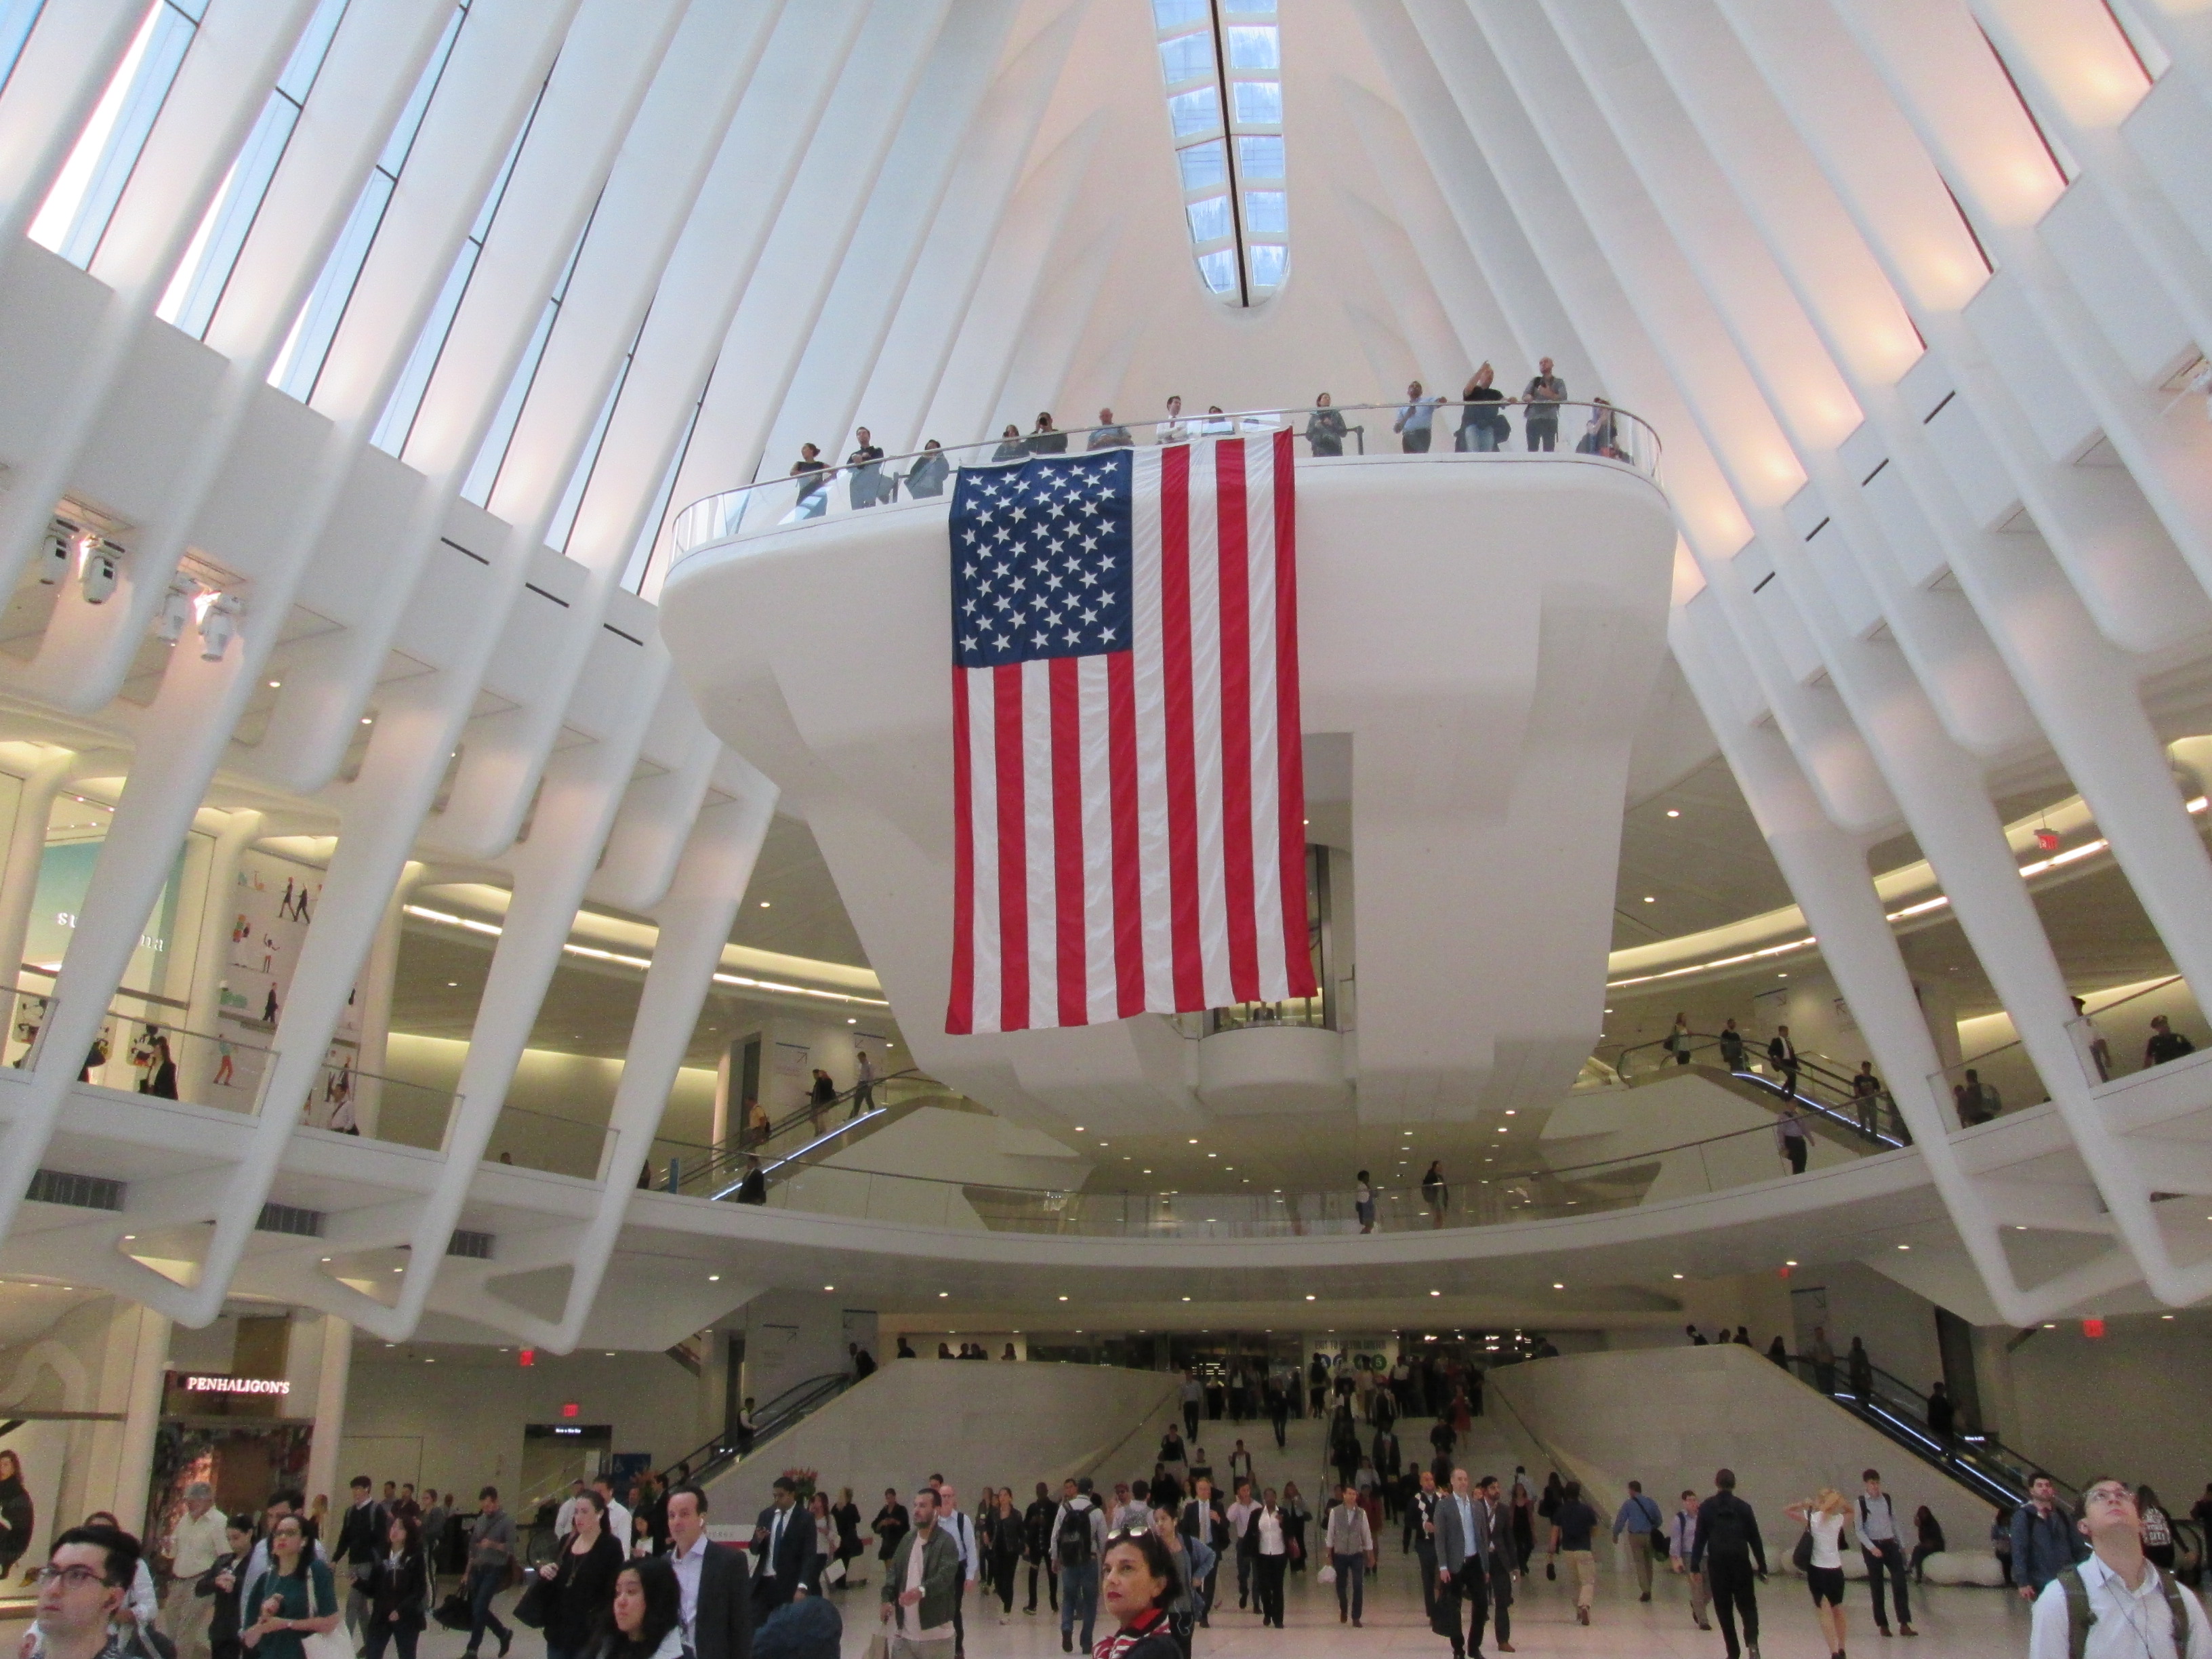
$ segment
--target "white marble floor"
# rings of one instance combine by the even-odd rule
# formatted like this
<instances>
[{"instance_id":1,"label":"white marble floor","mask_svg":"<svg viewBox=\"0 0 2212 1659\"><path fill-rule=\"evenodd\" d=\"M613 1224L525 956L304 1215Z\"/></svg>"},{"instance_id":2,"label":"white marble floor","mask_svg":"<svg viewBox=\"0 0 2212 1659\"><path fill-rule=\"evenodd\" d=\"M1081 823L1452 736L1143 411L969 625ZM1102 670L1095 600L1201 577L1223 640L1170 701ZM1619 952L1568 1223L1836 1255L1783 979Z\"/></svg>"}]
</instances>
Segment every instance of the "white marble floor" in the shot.
<instances>
[{"instance_id":1,"label":"white marble floor","mask_svg":"<svg viewBox=\"0 0 2212 1659\"><path fill-rule=\"evenodd\" d=\"M1448 1645L1426 1627L1412 1556L1396 1553L1395 1534L1369 1584L1363 1628L1339 1625L1333 1589L1313 1584L1310 1574L1291 1576L1285 1597L1287 1628L1280 1632L1261 1628L1256 1613L1236 1607L1232 1573L1224 1573L1224 1605L1197 1638L1194 1659L1291 1659L1295 1656L1420 1656L1448 1659ZM1512 1613L1516 1653L1537 1659L1605 1656L1638 1659L1723 1659L1721 1635L1698 1631L1689 1618L1686 1586L1662 1574L1650 1605L1638 1603L1633 1577L1626 1572L1603 1572L1590 1628L1575 1623L1571 1585L1543 1580L1540 1557ZM1873 1626L1864 1586L1854 1583L1848 1606L1850 1652L1863 1659L2014 1659L2027 1650L2028 1610L2009 1591L1929 1586L1912 1598L1919 1639L1882 1641ZM1012 1618L1001 1626L996 1602L967 1611L969 1659L1054 1659L1060 1653L1058 1620L1042 1599L1035 1616L1021 1612L1027 1585L1024 1570ZM1803 1580L1779 1574L1759 1589L1763 1659L1826 1659ZM876 1625L878 1586L872 1573L868 1583L832 1595L845 1617L845 1659L859 1659ZM458 1659L465 1643L460 1635L434 1630L423 1638L418 1659ZM519 1629L511 1659L543 1659L543 1641L533 1632Z\"/></svg>"}]
</instances>

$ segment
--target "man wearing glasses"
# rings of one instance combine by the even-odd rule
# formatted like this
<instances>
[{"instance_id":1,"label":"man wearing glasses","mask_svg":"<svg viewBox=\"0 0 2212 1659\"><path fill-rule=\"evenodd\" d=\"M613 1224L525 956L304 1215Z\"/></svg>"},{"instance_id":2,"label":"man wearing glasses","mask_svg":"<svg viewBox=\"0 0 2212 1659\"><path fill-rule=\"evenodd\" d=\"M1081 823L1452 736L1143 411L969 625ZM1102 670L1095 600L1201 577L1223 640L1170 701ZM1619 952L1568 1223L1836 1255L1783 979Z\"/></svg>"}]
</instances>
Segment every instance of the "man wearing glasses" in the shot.
<instances>
[{"instance_id":1,"label":"man wearing glasses","mask_svg":"<svg viewBox=\"0 0 2212 1659\"><path fill-rule=\"evenodd\" d=\"M2085 1492L2079 1528L2093 1548L2089 1558L2057 1573L2035 1600L2029 1654L2033 1659L2198 1659L2212 1656L2212 1627L2196 1596L2144 1556L2141 1518L2133 1491L2124 1481L2107 1477L2094 1480Z\"/></svg>"},{"instance_id":2,"label":"man wearing glasses","mask_svg":"<svg viewBox=\"0 0 2212 1659\"><path fill-rule=\"evenodd\" d=\"M137 1573L140 1553L135 1539L114 1528L87 1526L66 1529L55 1541L47 1565L37 1574L38 1601L37 1634L41 1639L42 1659L120 1659L124 1650L112 1632Z\"/></svg>"}]
</instances>

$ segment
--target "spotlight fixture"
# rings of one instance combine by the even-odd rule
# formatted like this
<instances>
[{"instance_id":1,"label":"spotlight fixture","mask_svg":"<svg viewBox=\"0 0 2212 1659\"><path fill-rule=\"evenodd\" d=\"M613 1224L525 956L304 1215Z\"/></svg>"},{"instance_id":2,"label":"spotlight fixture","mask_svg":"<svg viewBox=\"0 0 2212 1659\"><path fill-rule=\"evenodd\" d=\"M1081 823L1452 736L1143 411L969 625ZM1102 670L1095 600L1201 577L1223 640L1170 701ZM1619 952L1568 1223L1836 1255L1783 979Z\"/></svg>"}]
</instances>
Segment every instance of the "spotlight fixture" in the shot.
<instances>
[{"instance_id":1,"label":"spotlight fixture","mask_svg":"<svg viewBox=\"0 0 2212 1659\"><path fill-rule=\"evenodd\" d=\"M76 529L64 520L54 520L50 524L39 567L38 580L41 585L56 586L66 576L70 564Z\"/></svg>"},{"instance_id":2,"label":"spotlight fixture","mask_svg":"<svg viewBox=\"0 0 2212 1659\"><path fill-rule=\"evenodd\" d=\"M165 595L155 625L155 635L164 642L173 645L180 637L201 592L198 585L187 577L180 576L173 579Z\"/></svg>"},{"instance_id":3,"label":"spotlight fixture","mask_svg":"<svg viewBox=\"0 0 2212 1659\"><path fill-rule=\"evenodd\" d=\"M103 604L113 595L118 576L121 550L88 532L78 536L76 544L80 586L86 602L95 605Z\"/></svg>"},{"instance_id":4,"label":"spotlight fixture","mask_svg":"<svg viewBox=\"0 0 2212 1659\"><path fill-rule=\"evenodd\" d=\"M201 655L204 660L219 663L223 658L228 644L235 634L241 603L234 594L204 590L194 602L202 642Z\"/></svg>"}]
</instances>

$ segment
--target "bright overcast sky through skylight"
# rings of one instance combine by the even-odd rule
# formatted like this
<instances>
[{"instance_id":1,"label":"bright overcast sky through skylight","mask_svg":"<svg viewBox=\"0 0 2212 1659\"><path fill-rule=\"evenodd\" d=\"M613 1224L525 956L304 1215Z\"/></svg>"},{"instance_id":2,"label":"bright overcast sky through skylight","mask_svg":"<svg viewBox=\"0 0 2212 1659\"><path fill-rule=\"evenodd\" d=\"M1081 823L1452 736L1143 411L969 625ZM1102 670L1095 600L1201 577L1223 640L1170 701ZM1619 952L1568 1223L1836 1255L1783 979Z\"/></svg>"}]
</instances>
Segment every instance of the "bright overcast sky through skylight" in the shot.
<instances>
[{"instance_id":1,"label":"bright overcast sky through skylight","mask_svg":"<svg viewBox=\"0 0 2212 1659\"><path fill-rule=\"evenodd\" d=\"M1210 290L1228 303L1250 307L1267 298L1285 279L1288 258L1282 86L1275 0L1152 0L1169 116L1183 188L1186 222L1199 272Z\"/></svg>"}]
</instances>

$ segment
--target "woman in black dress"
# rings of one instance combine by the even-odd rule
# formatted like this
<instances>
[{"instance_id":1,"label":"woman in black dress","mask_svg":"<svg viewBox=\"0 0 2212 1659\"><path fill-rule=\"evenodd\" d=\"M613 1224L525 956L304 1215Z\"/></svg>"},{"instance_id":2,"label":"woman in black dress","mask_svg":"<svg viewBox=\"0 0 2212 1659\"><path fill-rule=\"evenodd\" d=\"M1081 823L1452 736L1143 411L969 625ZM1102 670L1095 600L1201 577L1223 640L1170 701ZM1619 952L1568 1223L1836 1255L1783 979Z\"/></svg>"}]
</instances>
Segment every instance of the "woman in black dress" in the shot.
<instances>
[{"instance_id":1,"label":"woman in black dress","mask_svg":"<svg viewBox=\"0 0 2212 1659\"><path fill-rule=\"evenodd\" d=\"M884 1504L871 1524L871 1530L879 1538L878 1559L887 1564L893 1557L900 1541L910 1528L908 1512L899 1501L896 1489L885 1489Z\"/></svg>"},{"instance_id":2,"label":"woman in black dress","mask_svg":"<svg viewBox=\"0 0 2212 1659\"><path fill-rule=\"evenodd\" d=\"M864 1555L866 1547L860 1531L862 1517L850 1487L842 1489L839 1499L832 1511L839 1538L838 1559L845 1563L847 1570L845 1583L848 1588L864 1582L855 1576L854 1564Z\"/></svg>"},{"instance_id":3,"label":"woman in black dress","mask_svg":"<svg viewBox=\"0 0 2212 1659\"><path fill-rule=\"evenodd\" d=\"M546 1615L543 1627L548 1659L580 1659L601 1629L614 1594L614 1579L624 1562L625 1552L606 1529L606 1500L597 1490L586 1489L576 1500L570 1532L557 1559L535 1569L545 1585L544 1596Z\"/></svg>"},{"instance_id":4,"label":"woman in black dress","mask_svg":"<svg viewBox=\"0 0 2212 1659\"><path fill-rule=\"evenodd\" d=\"M35 1505L24 1484L19 1456L13 1449L0 1449L0 1579L5 1579L30 1547L35 1530Z\"/></svg>"}]
</instances>

